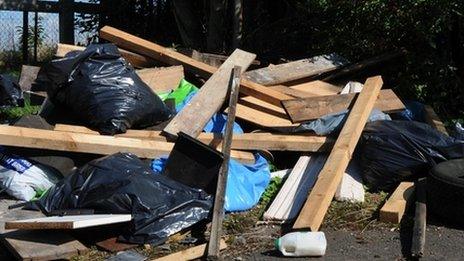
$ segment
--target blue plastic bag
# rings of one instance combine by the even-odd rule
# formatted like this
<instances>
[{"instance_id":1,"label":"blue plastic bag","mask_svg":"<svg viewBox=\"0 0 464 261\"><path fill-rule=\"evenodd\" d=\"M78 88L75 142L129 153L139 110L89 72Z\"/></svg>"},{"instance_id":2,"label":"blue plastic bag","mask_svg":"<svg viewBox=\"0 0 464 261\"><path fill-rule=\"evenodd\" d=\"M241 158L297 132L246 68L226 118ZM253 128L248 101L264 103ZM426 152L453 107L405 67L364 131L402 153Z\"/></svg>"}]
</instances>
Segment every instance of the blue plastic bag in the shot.
<instances>
[{"instance_id":1,"label":"blue plastic bag","mask_svg":"<svg viewBox=\"0 0 464 261\"><path fill-rule=\"evenodd\" d=\"M230 159L229 168L225 199L225 211L242 211L250 209L258 203L261 196L270 181L270 171L269 166L265 158L257 153L255 155L255 163L248 165L243 164L233 159ZM224 133L224 129L227 121L227 115L217 112L207 124L204 129L205 132L212 133ZM162 157L152 161L152 169L157 173L162 173L166 164L167 157ZM192 98L196 93L196 91L189 94L184 101L175 106L178 113ZM233 130L234 134L241 134L243 131L239 124L234 122Z\"/></svg>"},{"instance_id":2,"label":"blue plastic bag","mask_svg":"<svg viewBox=\"0 0 464 261\"><path fill-rule=\"evenodd\" d=\"M265 158L258 154L255 154L255 164L247 165L241 163L233 159L230 159L225 199L225 211L242 211L250 209L257 204L262 194L269 183L270 179L270 173L269 166ZM161 174L163 171L168 157L161 157L161 158L153 160L152 164L152 168L156 173Z\"/></svg>"}]
</instances>

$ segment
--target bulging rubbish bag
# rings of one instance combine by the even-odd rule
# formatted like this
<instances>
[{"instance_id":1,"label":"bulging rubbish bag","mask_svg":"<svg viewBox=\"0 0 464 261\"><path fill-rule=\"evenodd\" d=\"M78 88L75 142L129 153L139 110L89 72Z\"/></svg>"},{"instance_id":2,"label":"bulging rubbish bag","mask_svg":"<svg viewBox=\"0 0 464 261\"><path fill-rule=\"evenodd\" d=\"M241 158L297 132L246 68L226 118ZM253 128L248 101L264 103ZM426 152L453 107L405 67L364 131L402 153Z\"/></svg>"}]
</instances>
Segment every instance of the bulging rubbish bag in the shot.
<instances>
[{"instance_id":1,"label":"bulging rubbish bag","mask_svg":"<svg viewBox=\"0 0 464 261\"><path fill-rule=\"evenodd\" d=\"M6 75L1 75L0 73L0 108L15 107L19 106L22 107L24 106L24 101L22 92L20 87L17 82L16 82L10 77Z\"/></svg>"},{"instance_id":2,"label":"bulging rubbish bag","mask_svg":"<svg viewBox=\"0 0 464 261\"><path fill-rule=\"evenodd\" d=\"M156 244L164 242L167 237L180 231L208 217L213 204L212 197L208 195L202 190L191 188L161 175L155 175L150 168L134 155L125 153L118 153L95 160L80 168L50 189L46 194L34 204L46 214L53 210L74 209L93 209L96 214L132 214L132 220L130 224L122 234L119 239L126 242L141 244L147 243Z\"/></svg>"},{"instance_id":3,"label":"bulging rubbish bag","mask_svg":"<svg viewBox=\"0 0 464 261\"><path fill-rule=\"evenodd\" d=\"M361 140L359 149L361 160L361 166L363 170L363 179L370 188L376 190L391 190L401 181L426 175L433 166L440 162L452 159L464 157L464 143L441 133L427 124L411 121L377 121L367 123L364 129Z\"/></svg>"},{"instance_id":4,"label":"bulging rubbish bag","mask_svg":"<svg viewBox=\"0 0 464 261\"><path fill-rule=\"evenodd\" d=\"M0 187L10 195L20 200L28 201L41 194L51 187L61 179L64 177L56 170L50 167L34 162L28 160L12 154L7 153L1 146L0 149Z\"/></svg>"},{"instance_id":5,"label":"bulging rubbish bag","mask_svg":"<svg viewBox=\"0 0 464 261\"><path fill-rule=\"evenodd\" d=\"M161 100L138 76L132 66L127 63L121 56L116 46L112 44L102 44L100 45L91 45L82 52L74 52L61 59L54 60L42 69L38 76L37 83L46 86L48 96L54 104L68 109L91 127L105 134L123 133L130 128L141 128L154 125L167 119L171 116L171 112Z\"/></svg>"}]
</instances>

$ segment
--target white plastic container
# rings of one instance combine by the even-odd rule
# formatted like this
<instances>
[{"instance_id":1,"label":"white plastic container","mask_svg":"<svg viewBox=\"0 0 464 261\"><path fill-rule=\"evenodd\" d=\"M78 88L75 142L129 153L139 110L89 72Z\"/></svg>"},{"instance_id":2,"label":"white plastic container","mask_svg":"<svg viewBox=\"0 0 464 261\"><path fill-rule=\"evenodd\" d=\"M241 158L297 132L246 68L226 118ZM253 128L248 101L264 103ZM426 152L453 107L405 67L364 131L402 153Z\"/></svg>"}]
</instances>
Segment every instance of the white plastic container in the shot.
<instances>
[{"instance_id":1,"label":"white plastic container","mask_svg":"<svg viewBox=\"0 0 464 261\"><path fill-rule=\"evenodd\" d=\"M275 245L278 250L285 256L293 256L297 257L302 256L321 256L325 255L327 244L326 238L324 232L293 232L283 236L275 241Z\"/></svg>"}]
</instances>

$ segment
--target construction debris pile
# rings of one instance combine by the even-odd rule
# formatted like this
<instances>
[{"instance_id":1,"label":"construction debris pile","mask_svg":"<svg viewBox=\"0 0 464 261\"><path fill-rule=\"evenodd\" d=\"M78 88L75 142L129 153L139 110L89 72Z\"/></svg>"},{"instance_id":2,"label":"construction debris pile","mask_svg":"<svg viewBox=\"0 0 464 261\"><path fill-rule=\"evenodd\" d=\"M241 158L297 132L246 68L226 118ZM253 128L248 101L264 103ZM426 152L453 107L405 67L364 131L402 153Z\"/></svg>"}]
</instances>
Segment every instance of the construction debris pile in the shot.
<instances>
[{"instance_id":1,"label":"construction debris pile","mask_svg":"<svg viewBox=\"0 0 464 261\"><path fill-rule=\"evenodd\" d=\"M115 252L144 244L159 245L175 234L185 232L196 226L209 227L208 242L165 257L160 260L218 257L226 245L222 232L223 216L230 212L251 210L257 204L273 176L283 177L285 182L262 216L264 220L292 225L291 232L277 241L281 254L291 256L323 256L327 245L323 232L318 232L333 199L354 202L364 202L365 185L374 190L395 191L379 213L382 221L399 223L415 181L418 201L427 196L437 201L437 193L462 193L462 188L451 185L463 170L464 144L462 140L449 137L431 108L423 108L424 118L411 117L408 108L392 89L384 88L381 76L370 77L364 83L332 81L371 64L365 61L354 65L336 53L250 70L250 66L257 67L256 55L237 49L228 57L196 53L194 58L107 26L101 29L100 37L109 43L82 47L59 44L55 60L41 68L24 68L19 85L30 100L38 99L41 106L39 115L25 116L15 123L0 125L0 184L5 192L21 202L4 199L1 222L5 223L1 242L19 259L61 259L84 253L89 248L78 240L83 234L101 249ZM425 229L425 209L421 201L417 206L417 234L413 239L416 255L422 255ZM0 86L13 94L1 96L5 105L16 106L23 102L15 84L0 77ZM293 168L271 173L270 162L286 160L282 150L300 157ZM454 202L446 206L430 203L442 214L464 208ZM426 186L423 179L432 168L434 187Z\"/></svg>"}]
</instances>

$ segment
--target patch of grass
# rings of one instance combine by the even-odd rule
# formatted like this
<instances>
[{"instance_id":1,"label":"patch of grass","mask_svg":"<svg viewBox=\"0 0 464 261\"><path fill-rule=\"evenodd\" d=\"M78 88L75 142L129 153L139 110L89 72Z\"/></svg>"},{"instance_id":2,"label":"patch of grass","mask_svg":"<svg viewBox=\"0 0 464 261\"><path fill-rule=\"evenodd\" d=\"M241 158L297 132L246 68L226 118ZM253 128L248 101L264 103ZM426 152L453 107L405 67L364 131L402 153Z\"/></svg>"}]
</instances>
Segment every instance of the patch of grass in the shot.
<instances>
[{"instance_id":1,"label":"patch of grass","mask_svg":"<svg viewBox=\"0 0 464 261\"><path fill-rule=\"evenodd\" d=\"M40 109L40 106L36 105L38 106L31 105L30 100L26 98L24 107L20 107L6 108L0 109L0 119L1 121L12 120L17 119L25 115L37 114Z\"/></svg>"},{"instance_id":2,"label":"patch of grass","mask_svg":"<svg viewBox=\"0 0 464 261\"><path fill-rule=\"evenodd\" d=\"M323 227L329 227L335 229L365 230L368 226L379 225L376 221L378 218L378 213L381 206L386 199L388 194L384 192L378 193L374 193L366 192L365 197L365 203L354 203L333 201L330 206L326 216L324 220Z\"/></svg>"}]
</instances>

